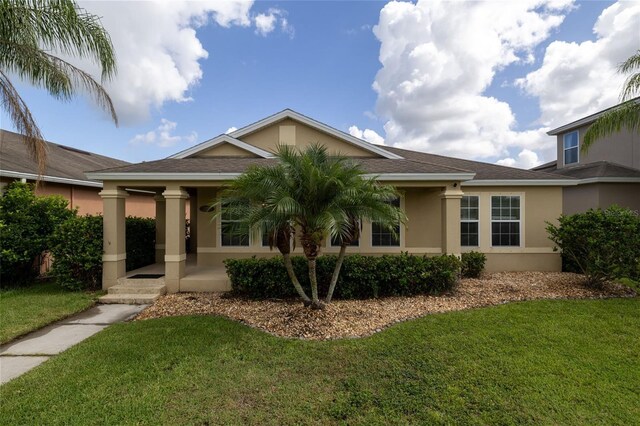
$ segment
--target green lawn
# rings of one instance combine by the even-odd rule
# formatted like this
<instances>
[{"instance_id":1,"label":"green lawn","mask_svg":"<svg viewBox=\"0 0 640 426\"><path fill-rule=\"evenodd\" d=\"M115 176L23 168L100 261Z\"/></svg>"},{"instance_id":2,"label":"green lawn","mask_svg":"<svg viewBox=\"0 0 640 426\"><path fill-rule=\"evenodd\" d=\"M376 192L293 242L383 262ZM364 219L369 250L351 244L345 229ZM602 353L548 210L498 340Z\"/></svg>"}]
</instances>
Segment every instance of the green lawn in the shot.
<instances>
[{"instance_id":1,"label":"green lawn","mask_svg":"<svg viewBox=\"0 0 640 426\"><path fill-rule=\"evenodd\" d=\"M225 319L213 317L179 317L114 325L1 388L0 424L312 424L580 424L637 424L640 412L640 298L628 299L528 302L436 315L401 324L369 338L319 342L280 339Z\"/></svg>"},{"instance_id":2,"label":"green lawn","mask_svg":"<svg viewBox=\"0 0 640 426\"><path fill-rule=\"evenodd\" d=\"M73 292L64 290L54 283L38 283L28 287L0 290L0 343L4 343L24 334L42 327L50 323L86 309L95 303L98 293Z\"/></svg>"}]
</instances>

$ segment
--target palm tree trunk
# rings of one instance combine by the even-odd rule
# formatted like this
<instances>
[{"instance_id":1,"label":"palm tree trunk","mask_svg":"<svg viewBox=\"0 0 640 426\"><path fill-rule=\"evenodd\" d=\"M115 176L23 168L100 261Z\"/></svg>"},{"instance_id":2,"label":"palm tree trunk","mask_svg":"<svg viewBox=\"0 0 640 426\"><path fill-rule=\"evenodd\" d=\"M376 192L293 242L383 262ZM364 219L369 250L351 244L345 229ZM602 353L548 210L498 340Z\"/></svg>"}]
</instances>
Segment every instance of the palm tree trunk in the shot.
<instances>
[{"instance_id":1,"label":"palm tree trunk","mask_svg":"<svg viewBox=\"0 0 640 426\"><path fill-rule=\"evenodd\" d=\"M328 291L326 296L325 303L329 304L331 301L340 272L344 259L346 251L347 245L343 243L341 246L339 254L336 263L333 273Z\"/></svg>"},{"instance_id":2,"label":"palm tree trunk","mask_svg":"<svg viewBox=\"0 0 640 426\"><path fill-rule=\"evenodd\" d=\"M289 253L284 253L282 254L284 261L285 267L290 278L295 288L299 295L302 299L305 306L310 305L312 301L306 294L295 274L292 263L291 258Z\"/></svg>"},{"instance_id":3,"label":"palm tree trunk","mask_svg":"<svg viewBox=\"0 0 640 426\"><path fill-rule=\"evenodd\" d=\"M324 307L323 303L319 301L318 294L317 280L316 269L316 258L308 259L309 279L310 277L312 295L311 306L312 309L323 309Z\"/></svg>"}]
</instances>

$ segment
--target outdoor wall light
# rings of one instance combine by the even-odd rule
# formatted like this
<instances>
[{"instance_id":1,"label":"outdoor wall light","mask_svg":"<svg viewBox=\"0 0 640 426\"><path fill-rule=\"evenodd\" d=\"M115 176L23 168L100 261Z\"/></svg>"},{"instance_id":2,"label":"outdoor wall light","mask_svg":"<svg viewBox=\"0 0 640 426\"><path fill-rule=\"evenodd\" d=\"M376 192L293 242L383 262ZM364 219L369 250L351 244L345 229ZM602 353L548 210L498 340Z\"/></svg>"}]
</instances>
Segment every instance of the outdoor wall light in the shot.
<instances>
[{"instance_id":1,"label":"outdoor wall light","mask_svg":"<svg viewBox=\"0 0 640 426\"><path fill-rule=\"evenodd\" d=\"M213 205L204 205L199 207L199 211L206 213L209 213L215 211L215 206Z\"/></svg>"}]
</instances>

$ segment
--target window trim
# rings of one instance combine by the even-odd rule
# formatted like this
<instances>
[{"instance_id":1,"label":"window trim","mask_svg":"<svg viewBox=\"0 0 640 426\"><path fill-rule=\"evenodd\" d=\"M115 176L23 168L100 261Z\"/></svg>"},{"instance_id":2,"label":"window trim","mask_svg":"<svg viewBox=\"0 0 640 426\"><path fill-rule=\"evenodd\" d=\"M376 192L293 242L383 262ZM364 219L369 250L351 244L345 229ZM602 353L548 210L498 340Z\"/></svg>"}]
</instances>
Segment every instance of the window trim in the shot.
<instances>
[{"instance_id":1,"label":"window trim","mask_svg":"<svg viewBox=\"0 0 640 426\"><path fill-rule=\"evenodd\" d=\"M482 213L481 204L481 198L479 194L464 194L463 197L473 197L477 198L477 202L478 206L477 208L478 212L478 219L475 220L463 219L461 214L460 224L462 225L463 222L470 223L477 223L478 228L477 232L478 244L476 245L462 245L462 229L460 229L461 244L461 248L477 248L481 247L481 227L480 225ZM462 205L461 210L462 212Z\"/></svg>"},{"instance_id":2,"label":"window trim","mask_svg":"<svg viewBox=\"0 0 640 426\"><path fill-rule=\"evenodd\" d=\"M524 248L523 226L522 228L523 220L523 213L524 209L523 196L520 194L491 194L489 200L489 240L491 248L501 249L520 248ZM519 220L508 219L510 220L500 219L494 220L491 209L493 205L492 201L493 197L519 197ZM499 223L505 223L518 222L519 241L519 245L493 245L493 235L492 226L494 222Z\"/></svg>"},{"instance_id":3,"label":"window trim","mask_svg":"<svg viewBox=\"0 0 640 426\"><path fill-rule=\"evenodd\" d=\"M562 150L563 165L570 165L579 164L580 160L580 134L578 129L573 131L569 132L563 134L562 142L563 152ZM576 141L577 143L575 147L565 148L565 138L569 135L574 133L576 134ZM575 162L570 163L566 163L566 152L572 149L576 149L577 153L577 158Z\"/></svg>"},{"instance_id":4,"label":"window trim","mask_svg":"<svg viewBox=\"0 0 640 426\"><path fill-rule=\"evenodd\" d=\"M374 235L373 234L373 226L374 222L370 220L368 228L370 233L369 238L369 242L371 249L376 250L393 249L404 248L404 227L402 223L403 222L399 222L398 245L374 245L373 242ZM398 196L399 203L399 207L401 210L406 212L405 207L405 200L404 193L401 192Z\"/></svg>"},{"instance_id":5,"label":"window trim","mask_svg":"<svg viewBox=\"0 0 640 426\"><path fill-rule=\"evenodd\" d=\"M240 248L242 249L249 248L253 246L253 238L251 230L249 230L248 235L248 245L223 245L223 221L222 214L220 214L217 219L218 225L218 237L217 239L218 247L222 249L236 249ZM220 198L220 205L224 204L224 200Z\"/></svg>"}]
</instances>

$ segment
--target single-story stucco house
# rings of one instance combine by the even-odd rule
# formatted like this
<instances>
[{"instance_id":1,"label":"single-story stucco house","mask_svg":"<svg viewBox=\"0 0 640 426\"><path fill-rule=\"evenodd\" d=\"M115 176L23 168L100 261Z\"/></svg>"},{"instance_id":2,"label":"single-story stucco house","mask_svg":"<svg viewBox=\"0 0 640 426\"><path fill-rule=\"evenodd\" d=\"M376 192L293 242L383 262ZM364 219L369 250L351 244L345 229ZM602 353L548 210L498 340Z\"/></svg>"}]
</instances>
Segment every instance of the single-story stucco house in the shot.
<instances>
[{"instance_id":1,"label":"single-story stucco house","mask_svg":"<svg viewBox=\"0 0 640 426\"><path fill-rule=\"evenodd\" d=\"M381 181L395 185L400 192L399 206L406 211L409 223L401 227L398 240L372 223L364 223L358 246L350 248L348 252L374 255L405 252L430 255L445 253L454 254L474 250L486 253L488 271L561 271L561 260L545 230L546 221L555 221L562 213L562 187L574 184L575 179L542 172L519 169L371 144L294 111L287 109L228 134L221 135L165 159L118 167L86 173L89 178L102 181L104 188L101 193L104 203L104 257L103 288L109 288L124 281L126 256L124 220L127 188L156 191L157 243L157 270L164 273L163 282L168 292L229 290L229 284L221 264L225 258L276 255L258 234L239 239L225 233L221 227L224 217L214 217L206 208L218 195L224 185L252 165L275 162L272 153L279 143L301 147L316 143L324 144L330 151L351 157ZM187 260L184 235L185 205L189 206L192 218L191 245L193 254ZM325 254L338 252L329 239L323 250Z\"/></svg>"}]
</instances>

